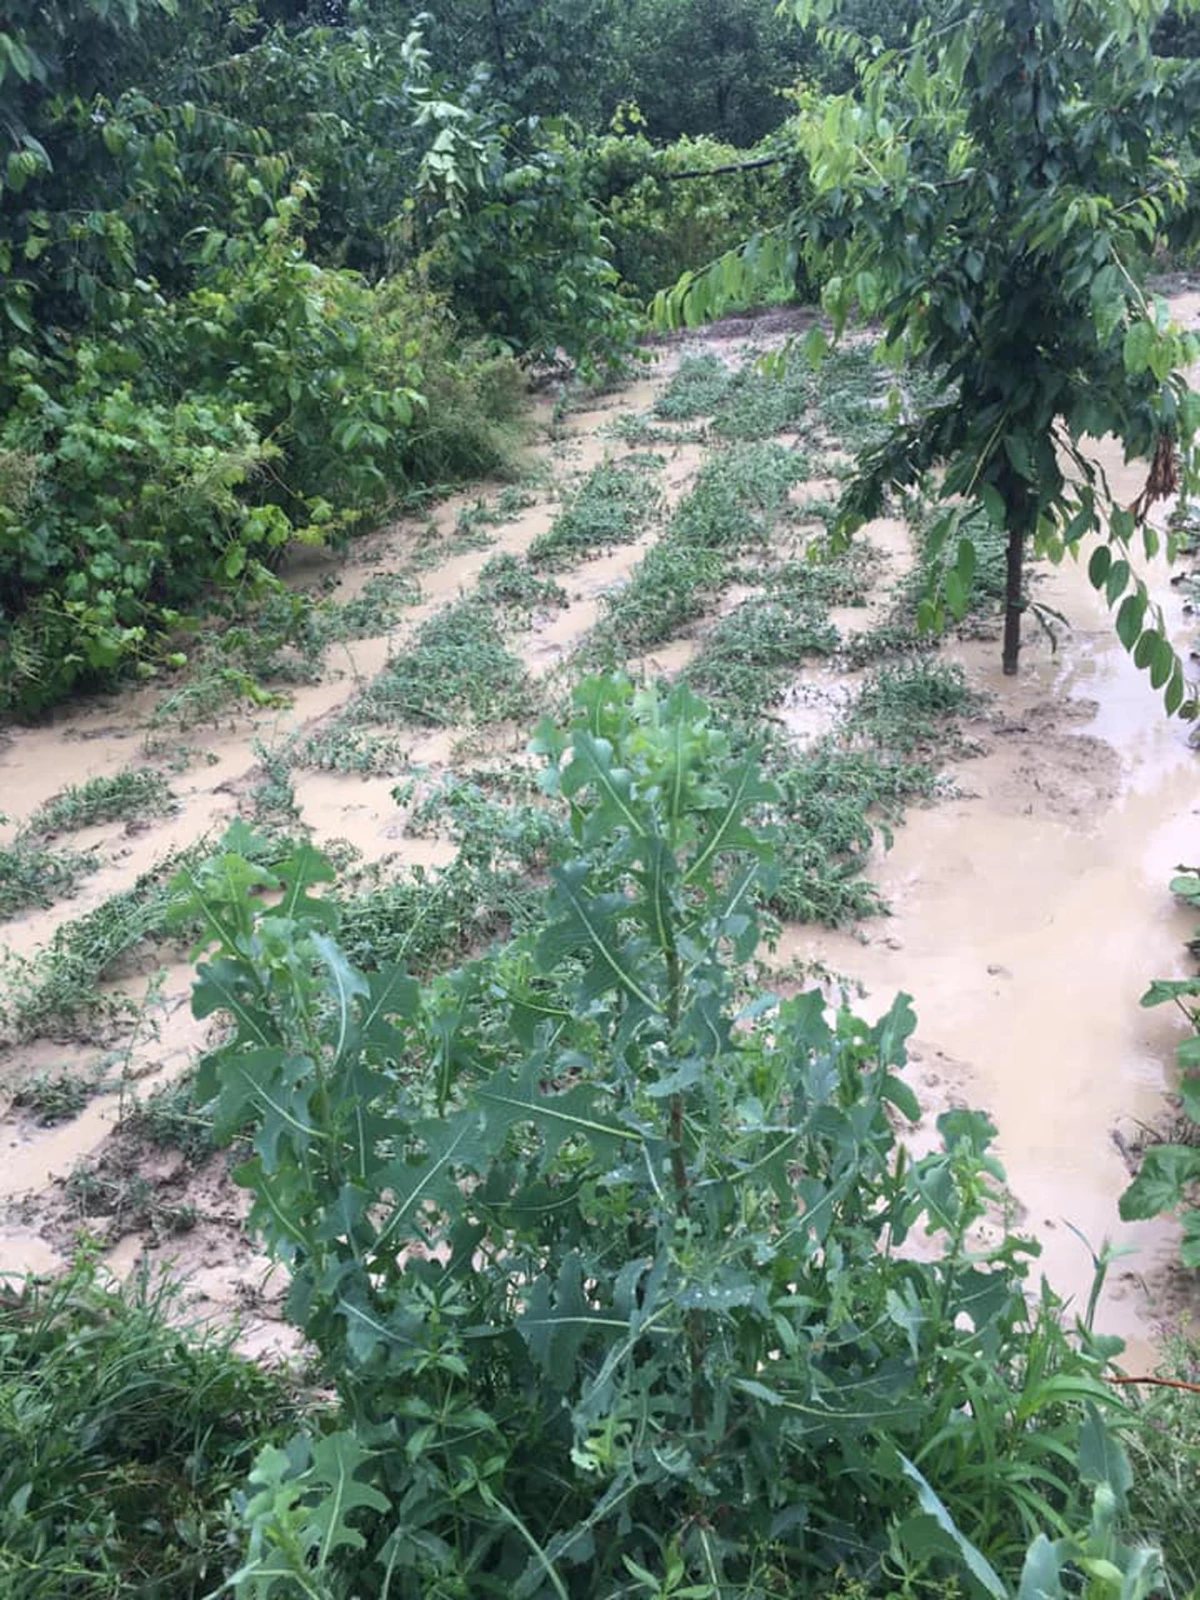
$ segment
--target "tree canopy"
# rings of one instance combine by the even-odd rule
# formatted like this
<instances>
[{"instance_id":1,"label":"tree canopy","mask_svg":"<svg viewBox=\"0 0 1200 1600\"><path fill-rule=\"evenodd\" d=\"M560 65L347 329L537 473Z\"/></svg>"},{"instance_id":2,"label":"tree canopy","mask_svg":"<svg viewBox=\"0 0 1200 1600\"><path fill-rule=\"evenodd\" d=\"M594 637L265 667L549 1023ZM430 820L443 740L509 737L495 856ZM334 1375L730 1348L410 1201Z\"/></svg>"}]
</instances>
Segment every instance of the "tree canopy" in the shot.
<instances>
[{"instance_id":1,"label":"tree canopy","mask_svg":"<svg viewBox=\"0 0 1200 1600\"><path fill-rule=\"evenodd\" d=\"M942 378L942 393L915 416L900 416L885 443L863 460L841 508L846 532L880 511L888 489L924 485L947 502L941 529L949 554L944 583L925 608L930 625L960 608L976 558L964 513L977 506L1009 534L1009 589L1003 664L1016 671L1025 555L1079 554L1086 534L1103 534L1088 570L1117 610L1118 633L1174 711L1194 708L1182 666L1130 558L1136 533L1149 557L1160 541L1144 516L1152 500L1200 481L1196 436L1200 410L1182 371L1200 348L1144 287L1160 241L1189 237L1196 223L1190 188L1200 81L1196 66L1154 58L1150 37L1164 7L1149 0L1009 0L1000 6L957 0L917 20L903 46L887 49L836 22L834 0L793 0L801 24L823 23L823 45L854 64L855 86L835 97L805 91L782 145L803 200L741 253L663 298L659 313L674 319L703 316L730 284L804 266L821 283L836 335L854 318L878 327L882 358L918 363ZM1150 464L1145 490L1131 506L1119 506L1087 450L1086 437L1110 433ZM818 355L825 335L817 330L809 348Z\"/></svg>"}]
</instances>

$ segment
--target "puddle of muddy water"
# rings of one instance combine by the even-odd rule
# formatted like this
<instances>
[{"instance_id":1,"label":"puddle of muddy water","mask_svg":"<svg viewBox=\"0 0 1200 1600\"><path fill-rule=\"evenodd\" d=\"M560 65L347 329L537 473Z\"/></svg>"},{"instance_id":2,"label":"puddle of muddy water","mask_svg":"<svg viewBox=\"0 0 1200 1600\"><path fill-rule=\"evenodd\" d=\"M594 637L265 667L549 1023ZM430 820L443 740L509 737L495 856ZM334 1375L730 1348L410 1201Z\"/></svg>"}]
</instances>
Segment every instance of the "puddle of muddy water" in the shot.
<instances>
[{"instance_id":1,"label":"puddle of muddy water","mask_svg":"<svg viewBox=\"0 0 1200 1600\"><path fill-rule=\"evenodd\" d=\"M919 1049L941 1052L951 1065L942 1077L946 1103L970 1103L991 1113L1022 1226L1042 1245L1041 1266L1055 1288L1082 1310L1091 1284L1092 1262L1074 1227L1098 1250L1106 1240L1129 1254L1116 1263L1100 1305L1099 1326L1130 1339L1132 1354L1148 1359L1145 1341L1177 1245L1168 1223L1125 1224L1116 1206L1130 1176L1112 1133L1154 1123L1169 1085L1179 1022L1169 1010L1142 1011L1138 1000L1153 977L1182 974L1192 920L1173 905L1166 888L1172 866L1200 855L1200 773L1183 724L1168 721L1144 675L1135 671L1081 568L1066 565L1039 592L1076 624L1055 657L1031 640L1016 683L999 672L998 645L976 643L957 650L973 681L994 693L996 725L988 754L957 770L965 795L913 813L873 875L893 908L887 924L867 924L858 937L805 930L788 935L780 955L821 960L863 983L874 1015L901 989L915 996Z\"/></svg>"}]
</instances>

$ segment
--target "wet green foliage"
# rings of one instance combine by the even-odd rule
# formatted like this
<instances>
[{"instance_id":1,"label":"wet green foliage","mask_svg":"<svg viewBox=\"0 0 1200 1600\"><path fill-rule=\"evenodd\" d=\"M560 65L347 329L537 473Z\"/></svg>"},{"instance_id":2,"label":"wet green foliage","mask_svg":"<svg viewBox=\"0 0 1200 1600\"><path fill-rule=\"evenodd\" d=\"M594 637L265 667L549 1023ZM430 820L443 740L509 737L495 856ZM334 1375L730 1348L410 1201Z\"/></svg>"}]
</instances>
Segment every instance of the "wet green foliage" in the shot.
<instances>
[{"instance_id":1,"label":"wet green foliage","mask_svg":"<svg viewBox=\"0 0 1200 1600\"><path fill-rule=\"evenodd\" d=\"M341 1407L336 1422L260 1452L242 1507L244 1556L233 1586L243 1596L451 1595L466 1585L545 1600L613 1593L820 1594L860 1578L869 1591L959 1578L999 1600L1101 1556L1136 1600L1153 1592L1159 1558L1123 1542L1119 1527L1130 1484L1118 1403L1103 1378L1108 1347L1083 1328L1068 1334L1053 1296L1026 1297L1031 1244L1000 1229L982 1250L975 1227L999 1193L988 1118L958 1110L939 1119L940 1148L915 1160L899 1145L894 1120L919 1114L902 1069L915 1018L902 995L874 1028L813 992L784 1003L746 988L761 903L775 883L777 789L682 687L665 699L599 678L580 686L569 726L539 729L545 786L568 820L537 921L516 941L423 987L395 966L360 970L346 958L330 863L304 847L265 867L246 857L249 834L231 834L225 854L177 880L178 916L206 924L193 1008L233 1024L197 1079L218 1139L251 1141L238 1178L254 1196L252 1223L290 1272L289 1312L316 1348ZM918 1256L902 1248L916 1228L930 1235Z\"/></svg>"}]
</instances>

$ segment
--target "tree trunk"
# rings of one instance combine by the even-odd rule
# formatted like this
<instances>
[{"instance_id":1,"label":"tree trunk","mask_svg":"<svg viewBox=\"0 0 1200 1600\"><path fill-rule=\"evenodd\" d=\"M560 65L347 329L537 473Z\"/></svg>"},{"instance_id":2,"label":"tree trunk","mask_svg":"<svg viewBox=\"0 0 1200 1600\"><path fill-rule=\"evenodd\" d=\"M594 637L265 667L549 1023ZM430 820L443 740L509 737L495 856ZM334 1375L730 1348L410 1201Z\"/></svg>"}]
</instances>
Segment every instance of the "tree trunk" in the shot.
<instances>
[{"instance_id":1,"label":"tree trunk","mask_svg":"<svg viewBox=\"0 0 1200 1600\"><path fill-rule=\"evenodd\" d=\"M1006 566L1005 611L1002 662L1004 675L1013 676L1017 673L1021 639L1021 619L1023 608L1023 569L1028 537L1036 526L1036 500L1032 493L1030 484L1006 464L1006 469L997 484L1005 504L1005 518L1008 535Z\"/></svg>"},{"instance_id":2,"label":"tree trunk","mask_svg":"<svg viewBox=\"0 0 1200 1600\"><path fill-rule=\"evenodd\" d=\"M1004 674L1010 676L1017 675L1020 644L1022 601L1022 586L1025 540L1024 528L1010 522L1007 548L1005 614L1002 661Z\"/></svg>"}]
</instances>

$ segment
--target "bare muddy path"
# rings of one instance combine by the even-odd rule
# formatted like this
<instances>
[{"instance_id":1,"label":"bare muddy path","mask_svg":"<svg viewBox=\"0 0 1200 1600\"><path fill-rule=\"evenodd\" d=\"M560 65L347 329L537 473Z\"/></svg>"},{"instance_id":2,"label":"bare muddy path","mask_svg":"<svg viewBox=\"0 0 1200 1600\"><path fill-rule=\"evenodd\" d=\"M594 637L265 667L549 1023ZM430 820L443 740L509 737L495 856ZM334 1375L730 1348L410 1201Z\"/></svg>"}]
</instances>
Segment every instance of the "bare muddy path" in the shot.
<instances>
[{"instance_id":1,"label":"bare muddy path","mask_svg":"<svg viewBox=\"0 0 1200 1600\"><path fill-rule=\"evenodd\" d=\"M892 910L844 930L786 924L773 960L786 986L797 962L817 962L863 988L867 1012L885 1008L899 988L913 994L919 1022L912 1077L931 1119L949 1104L976 1104L995 1117L1019 1226L1037 1238L1053 1285L1081 1306L1092 1278L1089 1254L1072 1229L1132 1251L1113 1266L1099 1325L1130 1338L1138 1352L1180 1308L1168 1265L1174 1238L1164 1224L1121 1225L1116 1201L1129 1176L1118 1142L1162 1114L1177 1034L1170 1014L1137 1007L1148 980L1182 971L1187 920L1174 912L1165 884L1174 864L1200 857L1200 759L1124 656L1082 570L1069 563L1046 578L1039 595L1072 623L1055 654L1030 630L1019 681L1001 680L994 638L947 641L942 650L990 700L967 731L977 753L941 760L950 797L910 807L889 851L877 843L869 871ZM71 897L0 923L0 948L35 961L57 932L178 851L248 813L269 753L339 728L347 705L445 607L475 590L497 555L522 560L598 463L645 459L660 488L660 508L629 543L590 551L555 574L562 601L532 609L508 643L540 694L552 704L578 666L578 651L604 632L608 600L660 537L666 517L692 487L713 446L692 428L646 424L681 356L673 348L637 383L563 414L540 409L530 504L493 521L487 543L461 549L460 529L480 496L495 507L498 487L458 496L437 508L434 527L403 523L359 542L344 562L308 555L296 582L324 581L337 605L361 597L380 574L410 573L421 593L382 631L330 647L318 682L296 685L286 706L228 710L182 731L152 725L162 688L66 710L45 728L15 730L0 751L0 846L63 788L146 764L165 769L178 807L166 817L95 824L57 843L96 851L101 862ZM81 1228L100 1233L116 1269L130 1271L144 1254L178 1263L202 1309L242 1317L250 1349L287 1346L270 1274L240 1232L241 1204L220 1156L195 1167L177 1153L130 1144L128 1108L185 1073L207 1036L187 1011L190 970L183 951L160 945L135 951L104 981L146 1005L133 1038L97 1020L80 1039L50 1016L0 1053L0 1272L53 1269ZM410 830L412 804L392 797L399 783L427 795L441 773L523 761L527 723L400 728L386 770L362 773L298 766L292 773L297 819L323 847L343 840L363 862L436 872L454 857L451 843ZM839 656L798 666L773 718L801 750L852 706L867 673ZM870 528L872 583L864 604L831 608L844 641L883 620L914 557L907 525L887 520ZM632 669L670 677L688 666L720 620L757 591L751 571L677 635L632 655ZM102 1077L103 1088L73 1115L46 1127L22 1099L22 1085L72 1070ZM86 1206L88 1182L142 1183L158 1197L154 1223L95 1224ZM792 504L836 494L837 438L827 436ZM737 365L754 329L705 345ZM1164 572L1159 590L1177 631L1186 626ZM1106 461L1133 497L1140 473ZM0 982L22 981L11 963Z\"/></svg>"}]
</instances>

